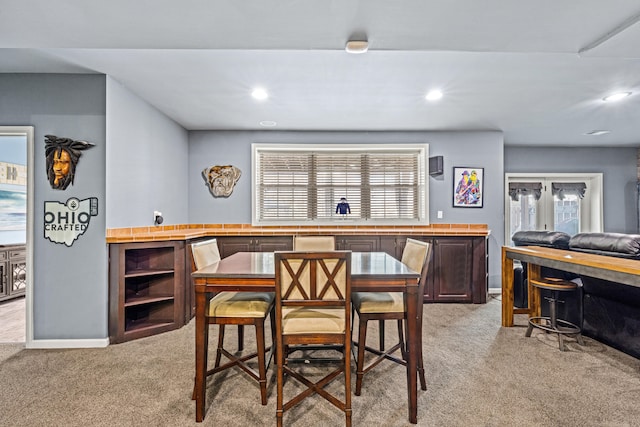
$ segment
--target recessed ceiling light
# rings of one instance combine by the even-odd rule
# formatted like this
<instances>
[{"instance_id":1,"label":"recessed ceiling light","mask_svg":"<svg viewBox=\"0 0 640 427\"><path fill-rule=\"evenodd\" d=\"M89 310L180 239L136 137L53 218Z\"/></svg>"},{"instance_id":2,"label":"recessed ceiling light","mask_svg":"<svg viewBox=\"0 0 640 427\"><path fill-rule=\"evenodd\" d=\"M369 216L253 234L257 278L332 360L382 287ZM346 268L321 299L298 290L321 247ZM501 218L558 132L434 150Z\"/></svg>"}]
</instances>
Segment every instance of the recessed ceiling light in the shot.
<instances>
[{"instance_id":1,"label":"recessed ceiling light","mask_svg":"<svg viewBox=\"0 0 640 427\"><path fill-rule=\"evenodd\" d=\"M257 89L254 89L251 95L252 95L252 97L258 100L264 100L268 98L268 94L265 89L259 88L255 88Z\"/></svg>"},{"instance_id":2,"label":"recessed ceiling light","mask_svg":"<svg viewBox=\"0 0 640 427\"><path fill-rule=\"evenodd\" d=\"M259 124L264 127L273 127L277 125L278 124L274 121L268 120L262 120L264 121L260 121Z\"/></svg>"},{"instance_id":3,"label":"recessed ceiling light","mask_svg":"<svg viewBox=\"0 0 640 427\"><path fill-rule=\"evenodd\" d=\"M595 130L588 132L584 135L596 136L603 135L611 133L611 131L609 130Z\"/></svg>"},{"instance_id":4,"label":"recessed ceiling light","mask_svg":"<svg viewBox=\"0 0 640 427\"><path fill-rule=\"evenodd\" d=\"M348 53L355 54L359 54L364 53L368 51L368 43L366 40L354 41L350 41L352 40L348 41L345 47L345 51Z\"/></svg>"},{"instance_id":5,"label":"recessed ceiling light","mask_svg":"<svg viewBox=\"0 0 640 427\"><path fill-rule=\"evenodd\" d=\"M443 93L439 90L432 90L428 92L425 97L428 101L436 101L442 98L443 97Z\"/></svg>"},{"instance_id":6,"label":"recessed ceiling light","mask_svg":"<svg viewBox=\"0 0 640 427\"><path fill-rule=\"evenodd\" d=\"M627 97L631 95L633 93L629 92L621 92L617 93L614 93L607 96L602 99L607 102L612 101L617 101Z\"/></svg>"}]
</instances>

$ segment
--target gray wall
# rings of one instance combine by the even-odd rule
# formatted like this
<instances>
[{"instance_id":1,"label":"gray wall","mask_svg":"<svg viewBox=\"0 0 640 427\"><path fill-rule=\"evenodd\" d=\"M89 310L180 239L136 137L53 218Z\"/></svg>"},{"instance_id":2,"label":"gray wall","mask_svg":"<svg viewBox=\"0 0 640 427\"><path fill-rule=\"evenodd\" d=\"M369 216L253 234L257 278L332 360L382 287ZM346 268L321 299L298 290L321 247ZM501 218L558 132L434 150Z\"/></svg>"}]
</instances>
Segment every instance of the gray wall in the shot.
<instances>
[{"instance_id":1,"label":"gray wall","mask_svg":"<svg viewBox=\"0 0 640 427\"><path fill-rule=\"evenodd\" d=\"M604 200L603 198L604 232L638 233L638 222L636 184L637 163L636 158L636 148L560 148L538 147L505 147L505 173L537 173L562 172L585 173L603 173Z\"/></svg>"},{"instance_id":2,"label":"gray wall","mask_svg":"<svg viewBox=\"0 0 640 427\"><path fill-rule=\"evenodd\" d=\"M30 212L34 220L34 265L29 267L33 285L34 340L59 339L94 339L107 337L107 256L105 237L105 75L5 74L0 74L0 124L10 126L34 126L34 177L34 200L35 212ZM99 203L99 215L91 218L87 231L70 247L44 239L44 201L66 202L71 196L80 199L97 196ZM51 189L46 175L44 140L46 134L85 140L96 146L84 152L76 169L75 183L63 191Z\"/></svg>"},{"instance_id":3,"label":"gray wall","mask_svg":"<svg viewBox=\"0 0 640 427\"><path fill-rule=\"evenodd\" d=\"M500 287L500 248L504 239L502 186L503 188L503 137L501 132L276 132L272 131L254 132L232 131L191 131L189 135L189 223L251 223L251 144L255 142L284 143L359 143L378 144L429 143L429 156L443 155L444 159L444 175L429 178L430 194L430 223L476 223L487 224L491 230L489 241L490 264L489 269L491 287ZM484 167L485 199L483 208L452 208L453 166ZM210 193L202 176L202 171L209 166L229 164L239 167L243 173L230 198L214 198ZM443 219L437 219L437 210L443 211Z\"/></svg>"},{"instance_id":4,"label":"gray wall","mask_svg":"<svg viewBox=\"0 0 640 427\"><path fill-rule=\"evenodd\" d=\"M153 211L161 211L164 218L163 225L188 223L188 194L185 190L188 186L188 134L186 130L113 79L107 76L107 154L106 191L107 196L106 217L107 228L111 228L153 225Z\"/></svg>"}]
</instances>

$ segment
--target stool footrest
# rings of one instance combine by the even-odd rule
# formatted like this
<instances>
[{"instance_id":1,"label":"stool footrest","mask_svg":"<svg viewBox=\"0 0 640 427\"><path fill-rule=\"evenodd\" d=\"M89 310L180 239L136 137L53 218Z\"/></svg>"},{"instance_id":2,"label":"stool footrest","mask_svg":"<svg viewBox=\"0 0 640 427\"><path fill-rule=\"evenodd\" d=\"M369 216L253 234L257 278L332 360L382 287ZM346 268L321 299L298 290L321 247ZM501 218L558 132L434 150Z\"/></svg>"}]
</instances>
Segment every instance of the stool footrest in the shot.
<instances>
[{"instance_id":1,"label":"stool footrest","mask_svg":"<svg viewBox=\"0 0 640 427\"><path fill-rule=\"evenodd\" d=\"M531 285L539 288L551 290L564 291L569 291L573 290L577 288L577 284L573 282L561 279L551 278L543 278L540 280L531 280Z\"/></svg>"},{"instance_id":2,"label":"stool footrest","mask_svg":"<svg viewBox=\"0 0 640 427\"><path fill-rule=\"evenodd\" d=\"M556 319L557 326L553 327L551 324L551 317L539 316L529 318L529 324L535 327L549 332L561 334L571 335L580 334L581 330L578 326L570 322L560 319ZM543 321L549 322L547 325L540 323Z\"/></svg>"}]
</instances>

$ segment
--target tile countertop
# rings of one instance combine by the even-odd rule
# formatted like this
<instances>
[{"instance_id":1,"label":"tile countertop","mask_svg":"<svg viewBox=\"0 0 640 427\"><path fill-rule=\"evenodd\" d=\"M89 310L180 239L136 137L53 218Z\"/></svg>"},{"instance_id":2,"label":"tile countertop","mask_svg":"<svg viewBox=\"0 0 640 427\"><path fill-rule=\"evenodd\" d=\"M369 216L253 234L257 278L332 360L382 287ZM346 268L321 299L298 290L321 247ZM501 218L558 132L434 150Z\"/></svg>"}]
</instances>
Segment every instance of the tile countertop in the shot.
<instances>
[{"instance_id":1,"label":"tile countertop","mask_svg":"<svg viewBox=\"0 0 640 427\"><path fill-rule=\"evenodd\" d=\"M188 224L186 225L176 225L116 228L108 229L106 239L108 243L122 243L177 240L186 240L210 236L268 236L309 234L318 235L328 234L335 235L399 235L474 236L487 236L491 233L486 224L433 224L426 226L266 226L258 227L247 224Z\"/></svg>"}]
</instances>

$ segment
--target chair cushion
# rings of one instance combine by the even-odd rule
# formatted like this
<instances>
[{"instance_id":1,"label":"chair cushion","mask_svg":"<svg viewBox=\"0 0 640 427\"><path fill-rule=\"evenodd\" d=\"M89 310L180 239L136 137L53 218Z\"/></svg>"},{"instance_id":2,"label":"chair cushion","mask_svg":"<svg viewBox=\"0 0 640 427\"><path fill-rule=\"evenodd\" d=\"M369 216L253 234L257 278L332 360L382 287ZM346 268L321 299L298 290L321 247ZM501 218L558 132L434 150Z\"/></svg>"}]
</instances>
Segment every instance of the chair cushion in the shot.
<instances>
[{"instance_id":1,"label":"chair cushion","mask_svg":"<svg viewBox=\"0 0 640 427\"><path fill-rule=\"evenodd\" d=\"M283 335L288 335L316 333L344 334L346 329L345 312L344 308L328 308L298 307L293 308L287 307L282 308L283 317L282 330Z\"/></svg>"},{"instance_id":2,"label":"chair cushion","mask_svg":"<svg viewBox=\"0 0 640 427\"><path fill-rule=\"evenodd\" d=\"M208 317L247 317L258 318L265 317L270 310L274 300L275 294L270 292L221 292L212 298L209 303Z\"/></svg>"},{"instance_id":3,"label":"chair cushion","mask_svg":"<svg viewBox=\"0 0 640 427\"><path fill-rule=\"evenodd\" d=\"M400 292L356 292L352 294L352 303L360 313L400 313L404 312L404 303L403 294Z\"/></svg>"}]
</instances>

